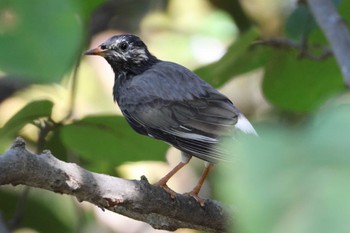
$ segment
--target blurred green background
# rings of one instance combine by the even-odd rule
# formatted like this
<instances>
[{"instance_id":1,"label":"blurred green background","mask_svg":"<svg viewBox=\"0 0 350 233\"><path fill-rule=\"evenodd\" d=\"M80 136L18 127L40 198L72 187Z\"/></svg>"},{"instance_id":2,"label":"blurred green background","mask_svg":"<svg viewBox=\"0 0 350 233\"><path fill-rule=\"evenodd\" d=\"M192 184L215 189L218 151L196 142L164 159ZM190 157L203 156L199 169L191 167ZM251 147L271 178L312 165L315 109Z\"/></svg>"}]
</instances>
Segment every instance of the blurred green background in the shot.
<instances>
[{"instance_id":1,"label":"blurred green background","mask_svg":"<svg viewBox=\"0 0 350 233\"><path fill-rule=\"evenodd\" d=\"M59 159L76 163L91 171L134 179L144 175L152 182L156 181L180 160L179 152L164 143L138 135L127 125L112 97L113 72L103 58L82 56L83 51L99 44L114 34L131 33L139 35L158 58L179 63L195 71L198 75L228 96L251 121L259 132L260 138L243 138L234 142L226 142L222 145L231 149L233 163L217 165L201 193L203 197L214 198L232 207L236 219L230 232L318 232L349 232L350 207L348 181L350 177L350 97L334 57L321 55L329 50L328 44L305 4L290 0L245 0L237 1L215 0L193 0L184 2L180 0L30 0L1 0L0 8L0 155L7 150L16 136L23 137L32 151L39 152L48 148ZM87 203L79 203L73 198L33 188L0 186L0 223L15 232L109 232L142 233L161 232L147 225L110 212L105 212ZM203 167L203 163L195 158L191 164L172 179L168 186L179 192L190 191ZM346 21L350 23L350 0L334 1L339 12ZM197 232L188 228L177 232Z\"/></svg>"}]
</instances>

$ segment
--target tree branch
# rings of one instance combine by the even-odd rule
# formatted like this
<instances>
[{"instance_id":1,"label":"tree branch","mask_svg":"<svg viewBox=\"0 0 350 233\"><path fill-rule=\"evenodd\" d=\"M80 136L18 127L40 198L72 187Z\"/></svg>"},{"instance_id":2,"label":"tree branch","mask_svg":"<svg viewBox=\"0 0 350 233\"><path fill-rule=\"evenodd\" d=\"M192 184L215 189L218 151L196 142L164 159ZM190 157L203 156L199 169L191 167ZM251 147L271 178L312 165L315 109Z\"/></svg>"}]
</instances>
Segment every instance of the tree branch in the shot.
<instances>
[{"instance_id":1,"label":"tree branch","mask_svg":"<svg viewBox=\"0 0 350 233\"><path fill-rule=\"evenodd\" d=\"M335 57L343 75L346 85L350 88L350 33L345 22L338 13L336 9L332 0L307 0L310 9L312 13L318 24L323 31L330 44Z\"/></svg>"},{"instance_id":2,"label":"tree branch","mask_svg":"<svg viewBox=\"0 0 350 233\"><path fill-rule=\"evenodd\" d=\"M324 60L331 56L332 56L332 52L329 48L317 45L310 45L303 43L297 42L287 38L271 38L269 39L265 39L257 41L253 44L253 46L260 45L264 45L276 48L280 48L293 49L297 50L299 53L299 58L307 58L314 61L319 61ZM320 52L319 54L315 54L311 52L315 50L319 50Z\"/></svg>"},{"instance_id":3,"label":"tree branch","mask_svg":"<svg viewBox=\"0 0 350 233\"><path fill-rule=\"evenodd\" d=\"M58 193L71 195L76 197L80 201L87 201L94 204L102 209L106 209L149 224L156 229L173 230L180 228L189 228L214 232L224 232L228 214L218 202L207 199L203 208L191 197L184 195L177 195L174 200L161 188L150 185L144 176L140 181L134 180L128 180L101 174L93 173L86 170L73 163L67 163L59 160L52 155L49 151L45 151L41 154L37 155L32 153L25 148L25 143L22 138L17 138L11 148L0 157L0 185L10 184L15 185L20 184L44 189Z\"/></svg>"}]
</instances>

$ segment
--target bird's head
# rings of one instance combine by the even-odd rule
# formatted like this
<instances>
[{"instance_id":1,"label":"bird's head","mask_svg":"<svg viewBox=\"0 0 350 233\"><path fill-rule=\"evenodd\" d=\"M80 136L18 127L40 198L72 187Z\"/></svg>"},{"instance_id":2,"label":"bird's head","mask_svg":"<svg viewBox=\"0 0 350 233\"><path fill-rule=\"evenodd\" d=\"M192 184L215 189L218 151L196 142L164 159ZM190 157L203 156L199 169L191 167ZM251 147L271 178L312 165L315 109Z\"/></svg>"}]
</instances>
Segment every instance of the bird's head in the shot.
<instances>
[{"instance_id":1,"label":"bird's head","mask_svg":"<svg viewBox=\"0 0 350 233\"><path fill-rule=\"evenodd\" d=\"M142 40L138 37L134 35L118 35L110 38L97 47L93 49L89 50L84 53L86 55L98 55L104 57L107 61L112 67L115 72L126 71L134 73L138 73L141 69L141 73L145 69L146 69L157 61L157 58L152 55L148 50L147 47Z\"/></svg>"}]
</instances>

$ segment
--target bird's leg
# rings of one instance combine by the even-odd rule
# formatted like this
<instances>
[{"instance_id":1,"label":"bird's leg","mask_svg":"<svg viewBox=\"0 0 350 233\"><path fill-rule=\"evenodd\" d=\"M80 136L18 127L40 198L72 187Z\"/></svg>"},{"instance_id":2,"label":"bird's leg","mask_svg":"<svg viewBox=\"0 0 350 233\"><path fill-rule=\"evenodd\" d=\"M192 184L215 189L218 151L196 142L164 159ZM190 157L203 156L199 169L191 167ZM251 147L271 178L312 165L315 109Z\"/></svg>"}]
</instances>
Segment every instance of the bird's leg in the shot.
<instances>
[{"instance_id":1,"label":"bird's leg","mask_svg":"<svg viewBox=\"0 0 350 233\"><path fill-rule=\"evenodd\" d=\"M212 168L213 168L213 164L211 163L207 163L206 161L206 166L197 184L193 189L193 190L187 193L184 194L189 195L196 199L197 202L202 206L204 206L205 200L199 197L198 195L205 180Z\"/></svg>"},{"instance_id":2,"label":"bird's leg","mask_svg":"<svg viewBox=\"0 0 350 233\"><path fill-rule=\"evenodd\" d=\"M169 188L167 185L168 180L177 172L183 167L187 164L188 164L192 156L182 153L182 161L176 166L167 174L157 182L153 185L162 187L164 190L170 194L172 198L175 198L176 194L176 192Z\"/></svg>"}]
</instances>

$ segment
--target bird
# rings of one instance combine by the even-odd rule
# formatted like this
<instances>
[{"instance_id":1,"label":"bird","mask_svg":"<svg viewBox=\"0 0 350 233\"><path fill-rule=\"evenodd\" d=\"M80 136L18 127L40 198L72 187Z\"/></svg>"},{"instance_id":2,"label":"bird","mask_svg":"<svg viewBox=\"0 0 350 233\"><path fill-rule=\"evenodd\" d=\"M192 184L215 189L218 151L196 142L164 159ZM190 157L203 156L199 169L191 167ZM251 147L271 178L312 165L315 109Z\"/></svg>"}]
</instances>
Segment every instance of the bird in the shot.
<instances>
[{"instance_id":1,"label":"bird","mask_svg":"<svg viewBox=\"0 0 350 233\"><path fill-rule=\"evenodd\" d=\"M173 62L160 60L149 51L147 46L138 36L130 34L114 35L95 48L86 51L84 55L95 55L102 56L109 64L114 72L113 99L118 105L127 122L137 133L166 142L182 152L181 161L168 173L154 185L161 187L174 198L178 194L167 186L167 182L172 176L187 164L193 156L205 161L205 168L195 187L186 194L192 196L203 207L206 199L199 197L200 190L213 165L221 161L227 161L228 152L218 145L226 138L229 138L238 133L257 135L255 129L245 116L237 109L230 99L221 93L190 70L182 65Z\"/></svg>"}]
</instances>

